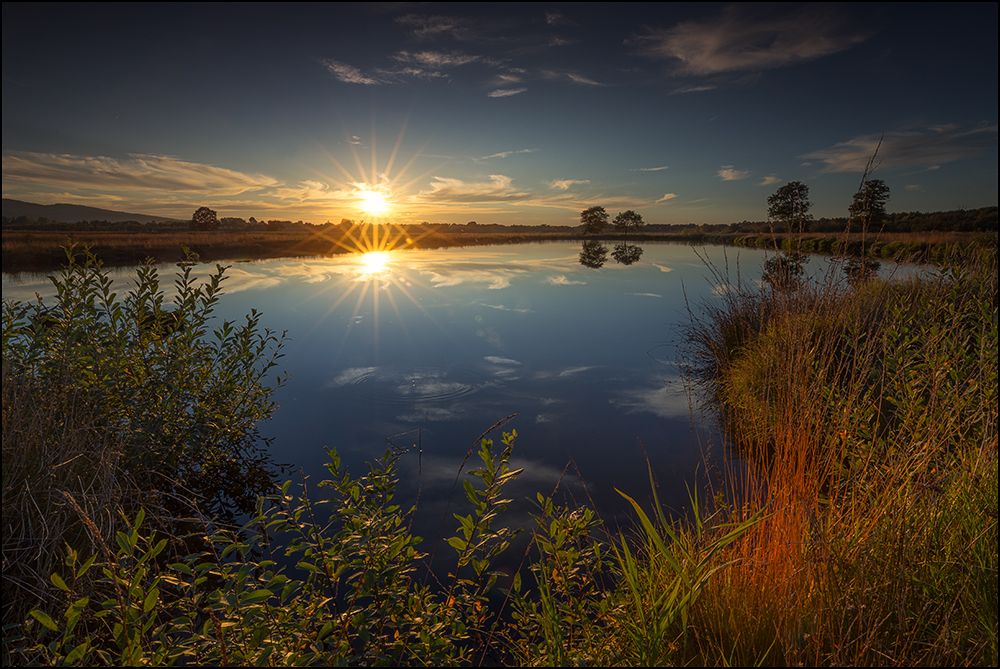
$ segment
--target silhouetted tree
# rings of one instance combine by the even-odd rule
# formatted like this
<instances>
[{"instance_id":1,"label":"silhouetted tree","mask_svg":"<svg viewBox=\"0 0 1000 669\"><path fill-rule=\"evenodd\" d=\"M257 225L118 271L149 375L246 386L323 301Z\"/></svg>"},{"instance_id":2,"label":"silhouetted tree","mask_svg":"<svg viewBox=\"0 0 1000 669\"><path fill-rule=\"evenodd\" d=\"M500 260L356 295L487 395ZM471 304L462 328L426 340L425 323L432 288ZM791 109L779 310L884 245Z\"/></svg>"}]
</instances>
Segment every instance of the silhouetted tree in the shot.
<instances>
[{"instance_id":1,"label":"silhouetted tree","mask_svg":"<svg viewBox=\"0 0 1000 669\"><path fill-rule=\"evenodd\" d=\"M806 232L812 217L808 212L812 205L809 199L809 187L800 181L795 181L783 186L773 195L768 198L768 216L771 221L776 222L784 226L787 232Z\"/></svg>"},{"instance_id":2,"label":"silhouetted tree","mask_svg":"<svg viewBox=\"0 0 1000 669\"><path fill-rule=\"evenodd\" d=\"M581 224L583 225L583 234L600 234L609 226L609 216L603 207L599 206L595 206L582 211L580 217Z\"/></svg>"},{"instance_id":3,"label":"silhouetted tree","mask_svg":"<svg viewBox=\"0 0 1000 669\"><path fill-rule=\"evenodd\" d=\"M618 214L613 221L614 226L619 230L625 233L626 237L629 230L638 230L646 225L641 216L641 215L631 210L627 210Z\"/></svg>"},{"instance_id":4,"label":"silhouetted tree","mask_svg":"<svg viewBox=\"0 0 1000 669\"><path fill-rule=\"evenodd\" d=\"M218 229L220 224L216 212L207 207L203 206L196 210L193 215L190 226L192 230L208 231Z\"/></svg>"},{"instance_id":5,"label":"silhouetted tree","mask_svg":"<svg viewBox=\"0 0 1000 669\"><path fill-rule=\"evenodd\" d=\"M881 226L886 217L885 203L890 199L890 190L883 180L877 179L866 180L855 196L849 208L849 221L851 230L860 229L866 230Z\"/></svg>"}]
</instances>

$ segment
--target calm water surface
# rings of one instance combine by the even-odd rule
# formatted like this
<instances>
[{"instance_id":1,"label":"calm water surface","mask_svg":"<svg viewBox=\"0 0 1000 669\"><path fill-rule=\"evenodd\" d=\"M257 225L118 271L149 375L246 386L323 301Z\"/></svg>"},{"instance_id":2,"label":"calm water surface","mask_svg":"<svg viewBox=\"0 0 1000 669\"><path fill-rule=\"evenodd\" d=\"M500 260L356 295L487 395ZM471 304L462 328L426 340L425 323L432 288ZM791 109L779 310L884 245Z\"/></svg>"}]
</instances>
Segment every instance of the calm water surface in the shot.
<instances>
[{"instance_id":1,"label":"calm water surface","mask_svg":"<svg viewBox=\"0 0 1000 669\"><path fill-rule=\"evenodd\" d=\"M388 439L400 447L416 447L401 460L400 491L403 502L420 499L416 533L434 539L460 465L477 437L497 421L516 413L503 429L518 431L512 464L525 470L507 496L515 500L507 522L526 523L536 491L594 505L609 524L630 515L615 487L642 501L650 499L647 458L658 481L660 499L677 513L689 506L687 489L706 483L703 449L713 440L684 388L677 361L683 326L689 321L685 297L694 307L716 299L727 287L711 274L702 257L750 281L760 278L764 252L644 242L642 259L627 267L609 257L601 269L580 265L580 243L550 243L395 252L380 256L357 256L236 263L228 271L217 316L238 321L253 308L263 313L262 325L290 335L280 369L292 376L276 397L282 405L263 428L276 460L309 477L312 496L323 494L315 485L326 475L324 447L336 448L354 475L365 473L365 462L383 455ZM46 280L4 277L4 299L26 299L53 293ZM163 267L160 281L169 287L174 268ZM827 265L826 260L815 255L809 265L816 271ZM121 272L115 286L124 290L131 272ZM460 486L451 510L462 508ZM457 524L447 513L446 533ZM726 457L716 445L715 458Z\"/></svg>"}]
</instances>

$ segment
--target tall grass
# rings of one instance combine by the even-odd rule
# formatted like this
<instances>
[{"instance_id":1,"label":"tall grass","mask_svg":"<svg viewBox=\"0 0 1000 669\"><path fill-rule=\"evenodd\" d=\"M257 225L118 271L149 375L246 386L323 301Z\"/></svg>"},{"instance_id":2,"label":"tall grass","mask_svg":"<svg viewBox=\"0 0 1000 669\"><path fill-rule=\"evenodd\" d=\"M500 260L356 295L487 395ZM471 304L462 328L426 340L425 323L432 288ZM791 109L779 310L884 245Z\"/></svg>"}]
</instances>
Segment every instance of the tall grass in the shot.
<instances>
[{"instance_id":1,"label":"tall grass","mask_svg":"<svg viewBox=\"0 0 1000 669\"><path fill-rule=\"evenodd\" d=\"M804 286L795 292L735 292L701 320L693 332L700 367L736 449L749 465L732 485L746 496L726 510L735 521L766 506L770 514L733 546L740 566L721 573L706 589L692 622L704 662L843 664L996 664L997 530L997 277L995 244L958 259L931 278Z\"/></svg>"}]
</instances>

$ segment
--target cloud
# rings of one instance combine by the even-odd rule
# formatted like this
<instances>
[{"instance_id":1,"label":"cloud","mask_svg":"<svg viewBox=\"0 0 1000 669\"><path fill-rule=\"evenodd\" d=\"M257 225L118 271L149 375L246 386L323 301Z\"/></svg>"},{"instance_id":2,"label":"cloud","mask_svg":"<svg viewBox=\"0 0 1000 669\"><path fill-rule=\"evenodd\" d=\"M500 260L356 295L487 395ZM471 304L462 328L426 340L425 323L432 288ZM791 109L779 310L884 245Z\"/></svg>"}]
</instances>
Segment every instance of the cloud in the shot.
<instances>
[{"instance_id":1,"label":"cloud","mask_svg":"<svg viewBox=\"0 0 1000 669\"><path fill-rule=\"evenodd\" d=\"M669 29L651 29L637 40L645 54L651 57L679 62L677 68L679 75L709 75L728 72L759 71L783 67L833 54L848 49L865 40L869 35L848 26L836 8L808 6L785 14L776 13L766 16L752 16L751 12L761 13L761 8L747 9L733 5L723 10L721 15L704 20L683 22Z\"/></svg>"},{"instance_id":2,"label":"cloud","mask_svg":"<svg viewBox=\"0 0 1000 669\"><path fill-rule=\"evenodd\" d=\"M528 89L523 87L522 88L512 89L497 89L487 93L488 97L494 98L507 97L519 94L524 92Z\"/></svg>"},{"instance_id":3,"label":"cloud","mask_svg":"<svg viewBox=\"0 0 1000 669\"><path fill-rule=\"evenodd\" d=\"M628 295L637 296L653 297L658 298L662 298L662 295L654 293L639 293L629 292Z\"/></svg>"},{"instance_id":4,"label":"cloud","mask_svg":"<svg viewBox=\"0 0 1000 669\"><path fill-rule=\"evenodd\" d=\"M673 90L670 94L683 94L687 93L708 91L718 88L718 86L713 84L711 85L696 85L684 86Z\"/></svg>"},{"instance_id":5,"label":"cloud","mask_svg":"<svg viewBox=\"0 0 1000 669\"><path fill-rule=\"evenodd\" d=\"M658 268L659 269L663 272L670 272L674 271L672 268L654 263L653 262L653 266Z\"/></svg>"},{"instance_id":6,"label":"cloud","mask_svg":"<svg viewBox=\"0 0 1000 669\"><path fill-rule=\"evenodd\" d=\"M395 19L397 23L414 27L410 34L416 40L432 40L444 37L449 37L460 41L467 42L484 38L479 25L474 20L449 16L421 16L417 14L408 14Z\"/></svg>"},{"instance_id":7,"label":"cloud","mask_svg":"<svg viewBox=\"0 0 1000 669\"><path fill-rule=\"evenodd\" d=\"M334 60L323 59L320 63L336 78L345 83L351 83L367 85L377 85L388 83L385 79L363 74L357 67Z\"/></svg>"},{"instance_id":8,"label":"cloud","mask_svg":"<svg viewBox=\"0 0 1000 669\"><path fill-rule=\"evenodd\" d=\"M478 161L486 160L494 158L505 158L511 155L525 153L532 153L536 151L536 149L521 149L523 150L518 150L502 152L496 153L488 156L484 156L479 158L472 159Z\"/></svg>"},{"instance_id":9,"label":"cloud","mask_svg":"<svg viewBox=\"0 0 1000 669\"><path fill-rule=\"evenodd\" d=\"M549 80L568 80L574 83L586 85L603 87L608 85L578 74L566 72L560 72L549 70L542 70L540 75Z\"/></svg>"},{"instance_id":10,"label":"cloud","mask_svg":"<svg viewBox=\"0 0 1000 669\"><path fill-rule=\"evenodd\" d=\"M888 132L883 136L874 134L859 137L837 144L830 148L813 152L800 157L826 163L821 171L826 173L847 172L863 172L878 146L876 164L883 169L920 166L934 166L980 155L990 149L996 150L998 125L991 125L963 131L954 126L939 126L920 131Z\"/></svg>"},{"instance_id":11,"label":"cloud","mask_svg":"<svg viewBox=\"0 0 1000 669\"><path fill-rule=\"evenodd\" d=\"M449 53L433 51L423 51L412 53L405 51L401 51L393 57L400 62L417 63L423 65L437 68L454 67L481 61L482 57L474 55L468 55L460 53Z\"/></svg>"},{"instance_id":12,"label":"cloud","mask_svg":"<svg viewBox=\"0 0 1000 669\"><path fill-rule=\"evenodd\" d=\"M665 170L669 168L669 166L660 166L658 167L640 168L636 168L629 171L660 171Z\"/></svg>"},{"instance_id":13,"label":"cloud","mask_svg":"<svg viewBox=\"0 0 1000 669\"><path fill-rule=\"evenodd\" d=\"M467 182L455 178L441 177L435 177L428 192L423 190L416 196L417 200L439 203L448 203L514 202L527 199L530 195L526 192L514 190L511 177L503 175L489 175L489 181Z\"/></svg>"},{"instance_id":14,"label":"cloud","mask_svg":"<svg viewBox=\"0 0 1000 669\"><path fill-rule=\"evenodd\" d=\"M784 180L774 175L768 175L757 185L762 186L767 186L779 183Z\"/></svg>"},{"instance_id":15,"label":"cloud","mask_svg":"<svg viewBox=\"0 0 1000 669\"><path fill-rule=\"evenodd\" d=\"M742 180L750 176L750 172L746 170L740 170L734 169L732 165L727 166L723 166L717 173L723 180L728 181Z\"/></svg>"},{"instance_id":16,"label":"cloud","mask_svg":"<svg viewBox=\"0 0 1000 669\"><path fill-rule=\"evenodd\" d=\"M605 86L607 85L577 74L567 73L565 76L575 83L588 85L595 86Z\"/></svg>"},{"instance_id":17,"label":"cloud","mask_svg":"<svg viewBox=\"0 0 1000 669\"><path fill-rule=\"evenodd\" d=\"M557 12L547 11L546 14L546 22L548 25L559 26L574 26L578 24L567 18L562 14Z\"/></svg>"},{"instance_id":18,"label":"cloud","mask_svg":"<svg viewBox=\"0 0 1000 669\"><path fill-rule=\"evenodd\" d=\"M904 190L911 191L920 191L922 190L922 186L914 184L907 184L909 185L904 185Z\"/></svg>"},{"instance_id":19,"label":"cloud","mask_svg":"<svg viewBox=\"0 0 1000 669\"><path fill-rule=\"evenodd\" d=\"M551 188L559 190L568 190L571 186L579 184L587 184L591 182L588 180L576 180L567 179L563 180L556 180L548 183Z\"/></svg>"},{"instance_id":20,"label":"cloud","mask_svg":"<svg viewBox=\"0 0 1000 669\"><path fill-rule=\"evenodd\" d=\"M279 182L263 175L243 173L213 166L189 162L166 156L146 154L129 154L127 158L120 159L103 156L81 156L60 154L4 151L2 169L3 179L42 184L52 187L111 189L119 191L134 191L155 190L171 192L191 192L221 196L236 195L249 191L276 187Z\"/></svg>"},{"instance_id":21,"label":"cloud","mask_svg":"<svg viewBox=\"0 0 1000 669\"><path fill-rule=\"evenodd\" d=\"M679 196L678 195L673 193L666 193L665 195L655 202L658 203L665 202L675 198Z\"/></svg>"}]
</instances>

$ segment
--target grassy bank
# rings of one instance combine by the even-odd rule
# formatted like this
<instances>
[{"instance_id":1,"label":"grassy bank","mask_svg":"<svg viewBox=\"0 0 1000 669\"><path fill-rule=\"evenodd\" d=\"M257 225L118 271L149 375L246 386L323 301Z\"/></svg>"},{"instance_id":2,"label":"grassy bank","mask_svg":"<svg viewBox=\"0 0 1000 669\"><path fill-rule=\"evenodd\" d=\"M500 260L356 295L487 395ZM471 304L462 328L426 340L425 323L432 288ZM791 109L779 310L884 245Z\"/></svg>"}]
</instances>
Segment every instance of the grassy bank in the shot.
<instances>
[{"instance_id":1,"label":"grassy bank","mask_svg":"<svg viewBox=\"0 0 1000 669\"><path fill-rule=\"evenodd\" d=\"M737 565L712 581L692 622L705 663L995 665L997 661L997 270L995 244L958 258L935 279L808 286L792 292L732 293L692 329L701 368L722 419L742 455L753 464L731 482L741 494L727 512L734 521L765 506L770 514L733 548Z\"/></svg>"},{"instance_id":2,"label":"grassy bank","mask_svg":"<svg viewBox=\"0 0 1000 669\"><path fill-rule=\"evenodd\" d=\"M490 566L518 529L504 527L504 486L520 474L508 465L517 441L497 425L469 450L470 472L458 471L469 512L447 516L453 533L438 544L422 544L408 530L411 514L394 500L398 450L391 450L362 477L349 477L332 451L323 493L290 484L261 497L241 530L220 522L220 511L256 497L255 486L275 481L275 472L234 470L254 441L251 427L273 409L266 377L280 353L280 337L228 324L212 333L205 323L224 276L164 304L148 268L137 293L116 297L105 290L100 267L72 268L60 277L59 309L43 312L21 305L4 304L4 664L570 664L628 665L715 664L995 665L997 661L997 264L995 243L962 256L933 278L803 286L796 290L737 290L692 317L689 358L744 464L722 472L726 485L684 522L631 502L637 522L632 534L608 536L591 510L562 508L541 493L522 572L512 578ZM430 575L424 567L432 554L452 556L446 571ZM279 569L275 549L295 557L297 570ZM144 458L151 448L170 457L166 460Z\"/></svg>"}]
</instances>

